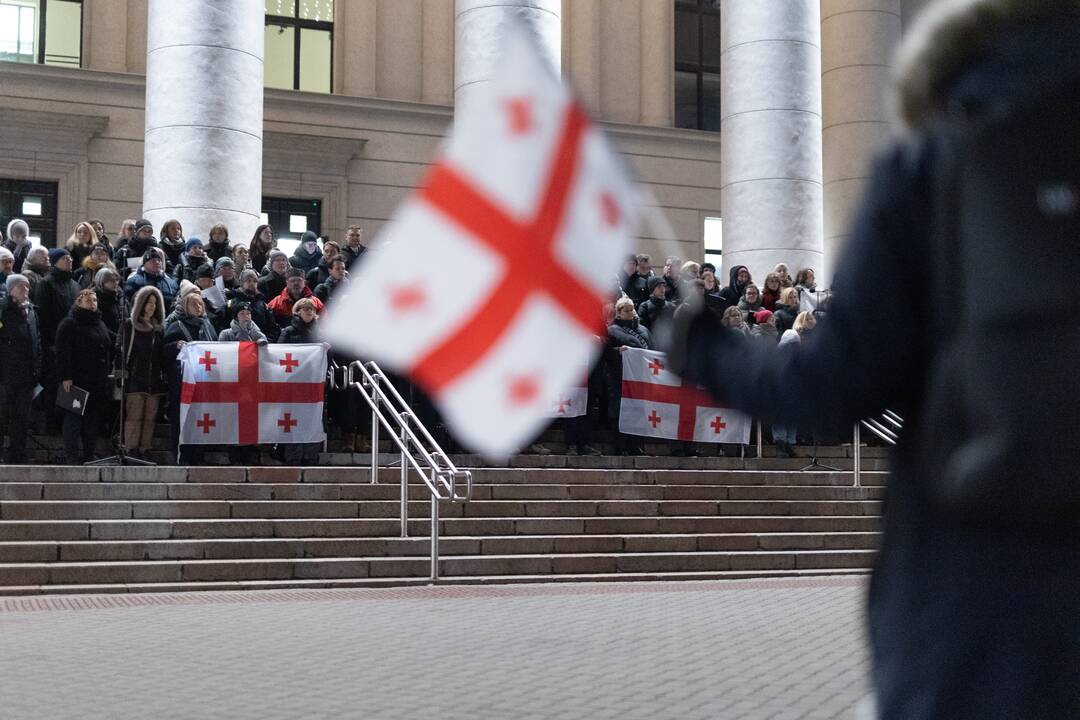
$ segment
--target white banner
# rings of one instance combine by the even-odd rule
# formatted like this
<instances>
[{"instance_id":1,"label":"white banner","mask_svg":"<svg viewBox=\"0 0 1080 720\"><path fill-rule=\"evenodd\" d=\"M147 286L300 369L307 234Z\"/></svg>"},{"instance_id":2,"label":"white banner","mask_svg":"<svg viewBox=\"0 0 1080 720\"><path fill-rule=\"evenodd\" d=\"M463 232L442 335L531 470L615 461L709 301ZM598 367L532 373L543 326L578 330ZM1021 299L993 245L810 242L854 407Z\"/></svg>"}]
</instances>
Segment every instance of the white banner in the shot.
<instances>
[{"instance_id":1,"label":"white banner","mask_svg":"<svg viewBox=\"0 0 1080 720\"><path fill-rule=\"evenodd\" d=\"M579 417L586 414L588 401L588 387L574 387L552 399L550 403L549 418L564 418Z\"/></svg>"},{"instance_id":2,"label":"white banner","mask_svg":"<svg viewBox=\"0 0 1080 720\"><path fill-rule=\"evenodd\" d=\"M752 421L748 416L736 411L722 408L703 389L686 383L666 368L667 363L665 353L623 347L622 352L622 391L620 407L619 428L622 433L675 440L716 443L749 444Z\"/></svg>"},{"instance_id":3,"label":"white banner","mask_svg":"<svg viewBox=\"0 0 1080 720\"><path fill-rule=\"evenodd\" d=\"M260 346L252 342L195 342L186 344L180 355L183 371L180 412L181 444L251 445L256 444L321 442L325 437L322 420L327 361L325 347L321 344L273 344Z\"/></svg>"}]
</instances>

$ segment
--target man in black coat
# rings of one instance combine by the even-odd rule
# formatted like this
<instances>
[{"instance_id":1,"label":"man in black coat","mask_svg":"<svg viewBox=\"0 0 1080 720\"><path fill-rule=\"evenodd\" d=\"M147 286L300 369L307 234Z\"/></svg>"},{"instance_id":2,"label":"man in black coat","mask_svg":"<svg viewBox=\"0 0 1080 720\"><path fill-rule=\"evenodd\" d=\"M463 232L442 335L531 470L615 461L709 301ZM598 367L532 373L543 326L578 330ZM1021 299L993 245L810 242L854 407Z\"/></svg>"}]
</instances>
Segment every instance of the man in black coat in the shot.
<instances>
[{"instance_id":1,"label":"man in black coat","mask_svg":"<svg viewBox=\"0 0 1080 720\"><path fill-rule=\"evenodd\" d=\"M35 386L41 378L42 356L36 310L29 300L29 282L24 275L14 274L6 279L6 296L0 300L0 446L5 436L10 439L5 463L20 464L26 461L25 451L31 403Z\"/></svg>"},{"instance_id":2,"label":"man in black coat","mask_svg":"<svg viewBox=\"0 0 1080 720\"><path fill-rule=\"evenodd\" d=\"M89 393L82 416L74 412L64 411L63 430L65 453L69 464L79 464L93 460L99 420L105 414L112 399L109 376L115 339L104 324L97 307L97 296L93 290L88 289L80 292L75 306L67 318L62 321L57 331L56 340L58 375L65 390L69 392L74 385Z\"/></svg>"},{"instance_id":3,"label":"man in black coat","mask_svg":"<svg viewBox=\"0 0 1080 720\"><path fill-rule=\"evenodd\" d=\"M48 252L50 268L43 279L35 286L32 299L37 309L41 343L43 351L44 394L47 419L47 433L53 434L59 433L63 417L62 413L53 403L59 382L56 371L55 339L58 326L71 310L80 289L72 276L72 255L65 248L54 248Z\"/></svg>"},{"instance_id":4,"label":"man in black coat","mask_svg":"<svg viewBox=\"0 0 1080 720\"><path fill-rule=\"evenodd\" d=\"M159 248L158 240L154 236L152 223L145 219L140 219L136 222L134 233L128 243L114 251L113 262L122 278L126 278L135 271L132 260L142 260L147 250L151 248ZM164 252L162 252L164 270Z\"/></svg>"},{"instance_id":5,"label":"man in black coat","mask_svg":"<svg viewBox=\"0 0 1080 720\"><path fill-rule=\"evenodd\" d=\"M346 269L351 271L355 263L367 252L367 248L363 243L363 231L361 227L353 225L349 227L346 232L346 241L345 245L342 249L342 255L346 261Z\"/></svg>"},{"instance_id":6,"label":"man in black coat","mask_svg":"<svg viewBox=\"0 0 1080 720\"><path fill-rule=\"evenodd\" d=\"M1080 350L1080 325L1074 317L1045 327L1032 323L1026 307L1000 292L1018 272L1039 280L1040 298L1047 306L1071 305L1080 253L1080 143L1080 4L1018 0L967 0L938 7L910 32L900 61L898 103L909 133L880 158L833 285L836 294L827 319L790 353L775 353L720 329L712 317L685 309L677 313L670 365L692 381L702 382L729 406L769 420L850 431L853 423L890 407L906 419L895 453L885 502L882 544L869 593L869 621L880 719L1080 718L1080 462L1077 354Z\"/></svg>"}]
</instances>

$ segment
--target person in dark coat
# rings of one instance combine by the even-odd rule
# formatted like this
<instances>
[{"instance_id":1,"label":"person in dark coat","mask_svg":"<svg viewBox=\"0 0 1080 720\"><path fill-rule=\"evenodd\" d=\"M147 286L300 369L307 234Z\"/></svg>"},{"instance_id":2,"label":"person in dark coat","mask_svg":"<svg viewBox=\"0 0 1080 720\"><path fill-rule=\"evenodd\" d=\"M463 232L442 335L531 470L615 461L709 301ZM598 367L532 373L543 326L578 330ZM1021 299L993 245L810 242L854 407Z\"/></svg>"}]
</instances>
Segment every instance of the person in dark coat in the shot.
<instances>
[{"instance_id":1,"label":"person in dark coat","mask_svg":"<svg viewBox=\"0 0 1080 720\"><path fill-rule=\"evenodd\" d=\"M314 291L317 287L328 279L330 274L329 270L330 264L335 257L339 256L341 252L338 243L329 239L324 244L322 250L322 256L315 268L308 271L305 276L305 280L308 287Z\"/></svg>"},{"instance_id":2,"label":"person in dark coat","mask_svg":"<svg viewBox=\"0 0 1080 720\"><path fill-rule=\"evenodd\" d=\"M14 258L13 272L22 273L24 263L32 246L29 237L29 226L23 219L15 218L8 223L6 234L3 246L11 252Z\"/></svg>"},{"instance_id":3,"label":"person in dark coat","mask_svg":"<svg viewBox=\"0 0 1080 720\"><path fill-rule=\"evenodd\" d=\"M671 302L678 304L681 302L682 287L678 277L680 268L683 263L681 259L675 256L668 256L665 260L665 264L663 268L662 276L668 286L667 299Z\"/></svg>"},{"instance_id":4,"label":"person in dark coat","mask_svg":"<svg viewBox=\"0 0 1080 720\"><path fill-rule=\"evenodd\" d=\"M652 333L658 323L669 321L674 314L675 306L666 300L667 285L662 277L650 277L648 281L648 299L640 303L637 309L637 313L640 323Z\"/></svg>"},{"instance_id":5,"label":"person in dark coat","mask_svg":"<svg viewBox=\"0 0 1080 720\"><path fill-rule=\"evenodd\" d=\"M205 305L201 296L195 291L184 295L175 311L175 318L167 324L164 335L163 367L168 387L168 414L171 430L172 447L178 451L178 463L182 465L199 465L203 460L206 447L199 445L180 445L180 405L183 375L179 354L186 343L201 341L213 342L217 340L217 333L205 314Z\"/></svg>"},{"instance_id":6,"label":"person in dark coat","mask_svg":"<svg viewBox=\"0 0 1080 720\"><path fill-rule=\"evenodd\" d=\"M636 254L637 266L635 277L631 280L629 290L626 294L634 301L636 306L639 306L649 298L650 292L648 285L650 280L653 276L651 268L651 259L649 255L645 254Z\"/></svg>"},{"instance_id":7,"label":"person in dark coat","mask_svg":"<svg viewBox=\"0 0 1080 720\"><path fill-rule=\"evenodd\" d=\"M293 321L281 331L277 342L287 344L310 343L318 343L317 330L318 312L313 298L302 298L293 305ZM289 465L312 465L318 462L322 443L292 443L280 445L285 463Z\"/></svg>"},{"instance_id":8,"label":"person in dark coat","mask_svg":"<svg viewBox=\"0 0 1080 720\"><path fill-rule=\"evenodd\" d=\"M78 223L67 241L65 246L72 255L73 259L73 267L77 269L82 267L83 262L91 253L98 240L96 232L89 222L82 221Z\"/></svg>"},{"instance_id":9,"label":"person in dark coat","mask_svg":"<svg viewBox=\"0 0 1080 720\"><path fill-rule=\"evenodd\" d=\"M125 414L123 432L123 445L133 457L144 458L152 445L154 429L161 398L165 391L163 364L164 340L164 301L159 289L146 285L138 291L134 297L130 316L124 319L122 331L117 337L118 355L125 377Z\"/></svg>"},{"instance_id":10,"label":"person in dark coat","mask_svg":"<svg viewBox=\"0 0 1080 720\"><path fill-rule=\"evenodd\" d=\"M628 298L622 298L615 303L615 316L608 328L608 338L605 350L606 385L608 389L608 399L607 406L609 423L616 431L616 453L622 455L641 455L643 451L640 438L622 433L618 431L622 383L622 359L619 348L626 347L645 349L654 349L652 337L650 331L640 323L632 301Z\"/></svg>"},{"instance_id":11,"label":"person in dark coat","mask_svg":"<svg viewBox=\"0 0 1080 720\"><path fill-rule=\"evenodd\" d=\"M258 283L258 288L265 301L269 302L280 294L286 288L286 274L289 268L288 256L282 251L275 249L270 252L268 263L269 267L267 273L261 277Z\"/></svg>"},{"instance_id":12,"label":"person in dark coat","mask_svg":"<svg viewBox=\"0 0 1080 720\"><path fill-rule=\"evenodd\" d=\"M746 288L752 281L750 273L747 267L743 265L737 265L732 267L729 273L729 284L720 293L729 306L737 306L742 299Z\"/></svg>"},{"instance_id":13,"label":"person in dark coat","mask_svg":"<svg viewBox=\"0 0 1080 720\"><path fill-rule=\"evenodd\" d=\"M112 399L111 386L109 381L114 343L114 338L102 321L97 308L97 296L93 290L88 289L78 292L75 308L59 325L56 335L56 352L58 376L66 392L75 386L87 391L88 395L83 413L64 411L63 432L65 454L69 464L80 464L93 460L99 420L104 416Z\"/></svg>"},{"instance_id":14,"label":"person in dark coat","mask_svg":"<svg viewBox=\"0 0 1080 720\"><path fill-rule=\"evenodd\" d=\"M715 331L689 309L676 316L677 337L668 359L687 381L703 383L729 406L766 420L851 432L852 424L890 408L905 419L886 490L881 544L869 590L869 627L878 716L882 720L965 720L1080 717L1080 487L1080 446L1072 435L1080 426L1076 365L1080 334L1075 318L1041 327L1031 321L1030 307L1003 292L1021 274L1039 280L1039 301L1049 307L1072 306L1078 261L1080 162L1080 6L1070 0L965 0L931 6L906 36L898 65L897 103L907 132L881 153L836 272L829 315L798 345L781 354Z\"/></svg>"},{"instance_id":15,"label":"person in dark coat","mask_svg":"<svg viewBox=\"0 0 1080 720\"><path fill-rule=\"evenodd\" d=\"M166 260L165 272L169 275L174 275L176 266L181 262L181 257L185 250L186 242L181 224L178 220L172 219L165 222L161 229L159 245L165 254Z\"/></svg>"},{"instance_id":16,"label":"person in dark coat","mask_svg":"<svg viewBox=\"0 0 1080 720\"><path fill-rule=\"evenodd\" d=\"M28 251L20 273L27 277L30 284L32 298L37 284L43 279L51 267L49 261L48 254L49 250L42 246L35 246Z\"/></svg>"},{"instance_id":17,"label":"person in dark coat","mask_svg":"<svg viewBox=\"0 0 1080 720\"><path fill-rule=\"evenodd\" d=\"M241 301L247 304L253 320L267 338L276 338L280 333L280 329L273 315L258 289L258 277L256 272L250 268L241 272L239 288L226 294L230 306L235 301Z\"/></svg>"},{"instance_id":18,"label":"person in dark coat","mask_svg":"<svg viewBox=\"0 0 1080 720\"><path fill-rule=\"evenodd\" d=\"M346 232L346 241L342 250L342 254L346 262L346 270L352 271L353 267L367 251L367 247L363 243L363 229L359 226L353 225L348 228Z\"/></svg>"},{"instance_id":19,"label":"person in dark coat","mask_svg":"<svg viewBox=\"0 0 1080 720\"><path fill-rule=\"evenodd\" d=\"M621 292L633 300L634 283L637 278L637 257L633 253L625 257L621 271L618 275L618 282Z\"/></svg>"},{"instance_id":20,"label":"person in dark coat","mask_svg":"<svg viewBox=\"0 0 1080 720\"><path fill-rule=\"evenodd\" d=\"M211 228L208 234L208 242L205 247L205 253L209 260L213 263L222 257L231 257L231 247L228 229L224 223L216 223Z\"/></svg>"},{"instance_id":21,"label":"person in dark coat","mask_svg":"<svg viewBox=\"0 0 1080 720\"><path fill-rule=\"evenodd\" d=\"M115 335L119 333L121 324L127 314L128 303L119 285L120 277L118 273L111 268L101 268L95 277L93 287L98 299L98 308L105 326Z\"/></svg>"},{"instance_id":22,"label":"person in dark coat","mask_svg":"<svg viewBox=\"0 0 1080 720\"><path fill-rule=\"evenodd\" d=\"M315 288L314 294L324 305L328 305L332 297L347 291L348 287L348 282L345 259L338 254L330 264L328 278Z\"/></svg>"},{"instance_id":23,"label":"person in dark coat","mask_svg":"<svg viewBox=\"0 0 1080 720\"><path fill-rule=\"evenodd\" d=\"M301 270L306 274L317 267L324 254L319 248L318 237L314 232L306 231L301 236L300 241L289 261L290 265Z\"/></svg>"},{"instance_id":24,"label":"person in dark coat","mask_svg":"<svg viewBox=\"0 0 1080 720\"><path fill-rule=\"evenodd\" d=\"M223 257L214 263L214 272L213 277L215 284L220 277L222 287L225 292L235 289L237 287L236 266L232 257Z\"/></svg>"},{"instance_id":25,"label":"person in dark coat","mask_svg":"<svg viewBox=\"0 0 1080 720\"><path fill-rule=\"evenodd\" d=\"M65 248L53 248L48 253L50 268L43 279L34 287L33 301L37 311L43 355L44 378L43 382L47 421L46 430L49 434L59 434L63 421L63 412L53 403L60 380L57 374L55 342L57 329L61 321L69 315L80 289L72 278L72 257Z\"/></svg>"},{"instance_id":26,"label":"person in dark coat","mask_svg":"<svg viewBox=\"0 0 1080 720\"><path fill-rule=\"evenodd\" d=\"M793 329L795 321L800 311L798 290L792 287L782 289L780 296L780 302L776 303L774 314L776 318L776 324L778 333L782 335L788 330Z\"/></svg>"},{"instance_id":27,"label":"person in dark coat","mask_svg":"<svg viewBox=\"0 0 1080 720\"><path fill-rule=\"evenodd\" d=\"M116 269L109 257L109 251L106 245L102 243L96 243L91 249L90 253L73 274L73 278L81 289L93 289L95 285L95 277L101 269L107 268Z\"/></svg>"},{"instance_id":28,"label":"person in dark coat","mask_svg":"<svg viewBox=\"0 0 1080 720\"><path fill-rule=\"evenodd\" d=\"M153 233L153 227L149 220L140 219L136 222L134 233L127 243L115 251L113 255L113 263L124 278L128 278L133 272L130 261L137 259L141 261L145 256L147 250L154 248L160 250L158 242ZM163 263L162 274L166 271ZM129 296L134 294L134 290Z\"/></svg>"},{"instance_id":29,"label":"person in dark coat","mask_svg":"<svg viewBox=\"0 0 1080 720\"><path fill-rule=\"evenodd\" d=\"M196 236L192 236L186 240L179 262L174 268L173 275L177 281L186 280L194 283L198 269L204 266L213 267L212 262L208 259L202 239Z\"/></svg>"},{"instance_id":30,"label":"person in dark coat","mask_svg":"<svg viewBox=\"0 0 1080 720\"><path fill-rule=\"evenodd\" d=\"M267 268L270 258L270 252L276 248L276 244L272 228L265 224L257 227L248 246L248 264L261 276Z\"/></svg>"},{"instance_id":31,"label":"person in dark coat","mask_svg":"<svg viewBox=\"0 0 1080 720\"><path fill-rule=\"evenodd\" d=\"M12 274L5 281L6 295L0 301L0 447L8 437L8 450L4 463L21 464L26 461L25 451L31 406L34 390L42 375L42 352L36 311L29 299L29 281L22 274Z\"/></svg>"},{"instance_id":32,"label":"person in dark coat","mask_svg":"<svg viewBox=\"0 0 1080 720\"><path fill-rule=\"evenodd\" d=\"M132 299L139 289L146 286L156 287L162 294L166 307L172 307L179 292L179 285L177 281L164 273L165 264L164 255L160 248L155 247L147 250L142 257L142 266L134 273L128 277L124 287L125 293L128 299Z\"/></svg>"}]
</instances>

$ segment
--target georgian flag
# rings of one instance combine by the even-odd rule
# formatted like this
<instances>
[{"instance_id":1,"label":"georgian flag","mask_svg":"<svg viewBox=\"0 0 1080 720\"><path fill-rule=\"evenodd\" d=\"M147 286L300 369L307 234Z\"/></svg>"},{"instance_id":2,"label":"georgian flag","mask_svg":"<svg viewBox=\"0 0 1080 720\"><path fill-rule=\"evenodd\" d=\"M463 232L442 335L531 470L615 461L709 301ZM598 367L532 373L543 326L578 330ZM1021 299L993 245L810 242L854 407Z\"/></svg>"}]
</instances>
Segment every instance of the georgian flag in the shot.
<instances>
[{"instance_id":1,"label":"georgian flag","mask_svg":"<svg viewBox=\"0 0 1080 720\"><path fill-rule=\"evenodd\" d=\"M579 417L586 414L588 402L588 391L587 384L579 387L573 387L561 393L550 399L548 415L549 418L566 418Z\"/></svg>"},{"instance_id":2,"label":"georgian flag","mask_svg":"<svg viewBox=\"0 0 1080 720\"><path fill-rule=\"evenodd\" d=\"M702 389L688 384L667 369L666 355L660 352L621 347L623 373L619 423L619 429L623 433L676 440L715 443L749 444L752 420L742 413L722 408Z\"/></svg>"},{"instance_id":3,"label":"georgian flag","mask_svg":"<svg viewBox=\"0 0 1080 720\"><path fill-rule=\"evenodd\" d=\"M519 450L550 422L551 400L580 381L580 368L590 367L600 348L594 336L605 335L601 312L620 261L630 250L637 223L635 189L606 140L523 33L512 33L492 80L475 89L457 108L454 129L420 188L399 207L386 233L351 280L351 291L321 323L323 336L336 347L376 361L392 372L411 376L432 398L460 441L491 458L500 458Z\"/></svg>"},{"instance_id":4,"label":"georgian flag","mask_svg":"<svg viewBox=\"0 0 1080 720\"><path fill-rule=\"evenodd\" d=\"M180 444L209 444L238 445L321 442L325 438L322 418L327 363L325 346L318 344L273 344L260 346L252 342L193 342L185 345L180 354L183 372L180 413Z\"/></svg>"}]
</instances>

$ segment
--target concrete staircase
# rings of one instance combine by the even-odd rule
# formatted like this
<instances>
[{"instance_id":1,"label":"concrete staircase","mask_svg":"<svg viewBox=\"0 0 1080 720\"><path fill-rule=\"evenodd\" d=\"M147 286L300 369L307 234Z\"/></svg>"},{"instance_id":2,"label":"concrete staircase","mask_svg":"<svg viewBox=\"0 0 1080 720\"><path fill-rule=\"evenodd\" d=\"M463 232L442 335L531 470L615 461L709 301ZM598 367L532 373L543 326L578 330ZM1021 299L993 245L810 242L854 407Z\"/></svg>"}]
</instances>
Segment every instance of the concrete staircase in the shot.
<instances>
[{"instance_id":1,"label":"concrete staircase","mask_svg":"<svg viewBox=\"0 0 1080 720\"><path fill-rule=\"evenodd\" d=\"M0 466L0 594L72 593L397 585L427 582L429 509L426 487L410 487L410 538L399 538L397 469L384 469L374 486L364 467L212 467L96 468L44 466ZM445 582L468 583L727 578L866 572L873 560L885 472L863 472L863 487L854 487L851 472L795 472L805 459L671 458L583 458L554 455L515 457L513 468L476 468L474 498L469 504L441 504L441 571ZM830 464L849 465L848 448L826 448ZM882 462L880 450L868 449L871 465Z\"/></svg>"}]
</instances>

